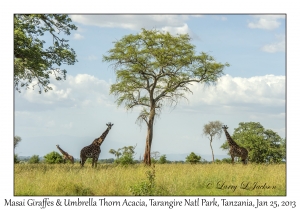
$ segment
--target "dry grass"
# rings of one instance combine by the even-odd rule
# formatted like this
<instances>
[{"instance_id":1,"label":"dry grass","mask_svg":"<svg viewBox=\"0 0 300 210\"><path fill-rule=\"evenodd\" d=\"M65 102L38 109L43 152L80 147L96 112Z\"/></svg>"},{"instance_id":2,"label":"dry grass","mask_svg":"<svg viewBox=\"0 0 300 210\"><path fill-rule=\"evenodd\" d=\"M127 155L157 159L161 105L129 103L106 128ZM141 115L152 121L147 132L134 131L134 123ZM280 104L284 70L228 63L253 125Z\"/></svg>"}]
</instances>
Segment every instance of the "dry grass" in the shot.
<instances>
[{"instance_id":1,"label":"dry grass","mask_svg":"<svg viewBox=\"0 0 300 210\"><path fill-rule=\"evenodd\" d=\"M142 165L136 165L125 167L117 166L110 164L100 164L95 170L88 165L81 169L78 163L74 165L68 164L51 165L43 164L15 164L15 176L14 184L16 196L25 195L54 195L58 196L71 195L132 195L130 188L144 181L149 181L146 175L146 171L155 171L155 185L162 195L286 195L286 164L272 165L258 165L250 164L246 166L238 164L234 165L228 164L200 164L196 165L182 164L166 164L162 165L158 164L154 168L146 167ZM264 186L259 189L253 188L256 181L258 186ZM266 190L266 186L272 187ZM246 189L241 188L242 184Z\"/></svg>"}]
</instances>

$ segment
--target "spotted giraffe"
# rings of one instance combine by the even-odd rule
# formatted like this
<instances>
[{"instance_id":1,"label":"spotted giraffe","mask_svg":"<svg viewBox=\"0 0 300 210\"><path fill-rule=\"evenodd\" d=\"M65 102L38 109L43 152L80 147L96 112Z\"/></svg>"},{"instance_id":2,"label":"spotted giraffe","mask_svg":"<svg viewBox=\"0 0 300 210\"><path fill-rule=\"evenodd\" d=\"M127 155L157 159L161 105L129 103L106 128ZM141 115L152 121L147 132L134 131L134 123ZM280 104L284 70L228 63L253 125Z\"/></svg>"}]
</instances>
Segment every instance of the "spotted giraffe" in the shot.
<instances>
[{"instance_id":1,"label":"spotted giraffe","mask_svg":"<svg viewBox=\"0 0 300 210\"><path fill-rule=\"evenodd\" d=\"M59 145L56 145L56 146L58 149L63 155L64 162L66 160L70 160L73 165L74 163L74 159L72 155L69 155L69 154L59 147Z\"/></svg>"},{"instance_id":2,"label":"spotted giraffe","mask_svg":"<svg viewBox=\"0 0 300 210\"><path fill-rule=\"evenodd\" d=\"M105 124L108 126L107 128L100 137L95 139L90 145L85 147L81 150L80 155L81 161L80 161L82 168L87 158L92 158L92 167L97 166L97 162L101 151L100 147L103 142L109 131L113 125L114 124L109 123Z\"/></svg>"},{"instance_id":3,"label":"spotted giraffe","mask_svg":"<svg viewBox=\"0 0 300 210\"><path fill-rule=\"evenodd\" d=\"M232 163L234 163L234 157L241 157L242 162L245 164L247 164L248 153L247 149L244 148L239 146L231 137L227 131L228 127L225 125L223 125L222 129L223 129L226 135L227 140L230 147L229 152L231 156L232 160Z\"/></svg>"}]
</instances>

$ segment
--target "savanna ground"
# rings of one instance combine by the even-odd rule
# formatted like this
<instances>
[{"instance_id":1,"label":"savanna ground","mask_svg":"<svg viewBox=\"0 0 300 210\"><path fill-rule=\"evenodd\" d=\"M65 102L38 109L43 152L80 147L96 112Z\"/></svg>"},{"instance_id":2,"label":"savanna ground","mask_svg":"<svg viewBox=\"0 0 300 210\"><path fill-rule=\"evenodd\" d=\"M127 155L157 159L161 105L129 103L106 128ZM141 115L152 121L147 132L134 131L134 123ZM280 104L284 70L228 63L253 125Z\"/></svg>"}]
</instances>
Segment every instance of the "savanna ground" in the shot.
<instances>
[{"instance_id":1,"label":"savanna ground","mask_svg":"<svg viewBox=\"0 0 300 210\"><path fill-rule=\"evenodd\" d=\"M72 195L76 196L87 195L91 196L96 195L111 195L115 196L122 195L182 195L228 195L277 195L286 196L286 164L280 164L269 165L261 164L249 164L245 166L241 164L198 164L194 165L186 164L156 164L155 167L150 167L140 164L132 165L125 167L112 164L98 164L97 168L91 168L91 164L86 164L82 169L77 162L73 165L69 164L15 164L14 169L14 193L16 196L33 195L40 195L44 196L48 195L63 196Z\"/></svg>"}]
</instances>

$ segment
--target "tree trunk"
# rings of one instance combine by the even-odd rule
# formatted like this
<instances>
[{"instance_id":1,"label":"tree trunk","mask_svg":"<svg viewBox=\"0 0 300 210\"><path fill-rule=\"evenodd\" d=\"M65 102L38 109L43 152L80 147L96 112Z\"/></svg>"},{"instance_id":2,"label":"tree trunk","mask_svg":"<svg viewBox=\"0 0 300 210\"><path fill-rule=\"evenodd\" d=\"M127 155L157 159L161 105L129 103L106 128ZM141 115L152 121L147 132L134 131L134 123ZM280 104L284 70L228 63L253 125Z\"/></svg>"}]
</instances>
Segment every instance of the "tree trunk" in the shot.
<instances>
[{"instance_id":1,"label":"tree trunk","mask_svg":"<svg viewBox=\"0 0 300 210\"><path fill-rule=\"evenodd\" d=\"M212 145L212 138L210 141L210 145L212 152L212 158L213 160L212 161L214 162L214 155Z\"/></svg>"},{"instance_id":2,"label":"tree trunk","mask_svg":"<svg viewBox=\"0 0 300 210\"><path fill-rule=\"evenodd\" d=\"M155 114L155 108L151 109L149 117L147 133L146 142L146 144L144 156L144 164L149 165L150 167L151 163L151 157L150 152L151 154L151 149L153 134L153 125Z\"/></svg>"}]
</instances>

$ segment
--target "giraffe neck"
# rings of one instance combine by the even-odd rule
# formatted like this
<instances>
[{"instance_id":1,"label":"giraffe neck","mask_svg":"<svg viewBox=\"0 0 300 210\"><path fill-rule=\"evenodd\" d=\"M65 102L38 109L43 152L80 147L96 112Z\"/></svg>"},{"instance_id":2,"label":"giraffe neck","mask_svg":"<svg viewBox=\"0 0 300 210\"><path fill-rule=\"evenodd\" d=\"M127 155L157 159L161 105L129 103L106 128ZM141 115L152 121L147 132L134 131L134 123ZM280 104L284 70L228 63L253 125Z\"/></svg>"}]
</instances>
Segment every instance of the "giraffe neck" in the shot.
<instances>
[{"instance_id":1,"label":"giraffe neck","mask_svg":"<svg viewBox=\"0 0 300 210\"><path fill-rule=\"evenodd\" d=\"M230 135L227 131L226 129L225 132L226 136L229 146L232 146L237 145L235 141L232 139Z\"/></svg>"},{"instance_id":2,"label":"giraffe neck","mask_svg":"<svg viewBox=\"0 0 300 210\"><path fill-rule=\"evenodd\" d=\"M101 136L99 138L95 139L93 143L99 146L102 144L107 135L109 131L109 128L108 128L104 131L106 132L103 132Z\"/></svg>"},{"instance_id":3,"label":"giraffe neck","mask_svg":"<svg viewBox=\"0 0 300 210\"><path fill-rule=\"evenodd\" d=\"M68 154L63 150L62 150L57 144L57 147L62 154Z\"/></svg>"}]
</instances>

